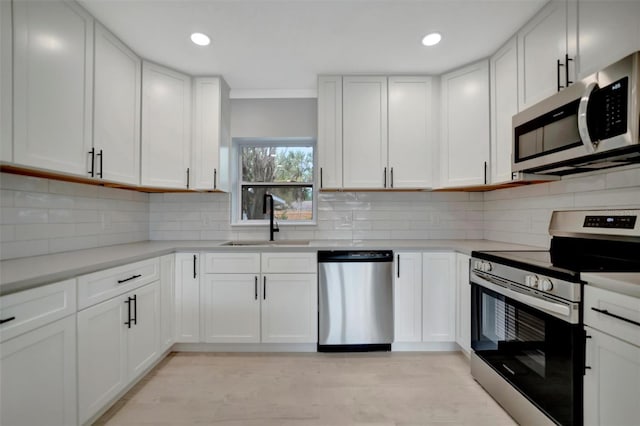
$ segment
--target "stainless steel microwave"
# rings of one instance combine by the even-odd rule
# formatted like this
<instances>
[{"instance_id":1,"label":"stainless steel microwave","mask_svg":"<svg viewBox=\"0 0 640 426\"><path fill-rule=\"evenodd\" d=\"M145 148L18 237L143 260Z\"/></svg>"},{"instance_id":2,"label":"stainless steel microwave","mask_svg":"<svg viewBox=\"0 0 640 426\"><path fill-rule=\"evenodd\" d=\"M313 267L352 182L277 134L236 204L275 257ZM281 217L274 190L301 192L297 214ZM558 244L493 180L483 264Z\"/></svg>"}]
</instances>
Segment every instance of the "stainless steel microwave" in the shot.
<instances>
[{"instance_id":1,"label":"stainless steel microwave","mask_svg":"<svg viewBox=\"0 0 640 426\"><path fill-rule=\"evenodd\" d=\"M520 172L562 175L640 162L640 138L639 134L640 116L640 52L636 52L574 84L512 117L513 135L512 172Z\"/></svg>"}]
</instances>

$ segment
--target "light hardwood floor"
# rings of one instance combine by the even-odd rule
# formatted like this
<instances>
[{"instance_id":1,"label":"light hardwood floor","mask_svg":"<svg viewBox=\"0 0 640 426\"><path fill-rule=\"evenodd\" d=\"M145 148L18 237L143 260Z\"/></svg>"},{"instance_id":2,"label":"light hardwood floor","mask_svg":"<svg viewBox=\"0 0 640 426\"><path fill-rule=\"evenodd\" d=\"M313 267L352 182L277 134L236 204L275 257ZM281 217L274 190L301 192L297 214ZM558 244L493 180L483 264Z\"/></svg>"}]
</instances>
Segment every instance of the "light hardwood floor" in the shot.
<instances>
[{"instance_id":1,"label":"light hardwood floor","mask_svg":"<svg viewBox=\"0 0 640 426\"><path fill-rule=\"evenodd\" d=\"M516 425L513 421L487 393L470 377L468 359L458 353L368 353L360 354L172 353L97 421L98 425L278 425L375 425Z\"/></svg>"}]
</instances>

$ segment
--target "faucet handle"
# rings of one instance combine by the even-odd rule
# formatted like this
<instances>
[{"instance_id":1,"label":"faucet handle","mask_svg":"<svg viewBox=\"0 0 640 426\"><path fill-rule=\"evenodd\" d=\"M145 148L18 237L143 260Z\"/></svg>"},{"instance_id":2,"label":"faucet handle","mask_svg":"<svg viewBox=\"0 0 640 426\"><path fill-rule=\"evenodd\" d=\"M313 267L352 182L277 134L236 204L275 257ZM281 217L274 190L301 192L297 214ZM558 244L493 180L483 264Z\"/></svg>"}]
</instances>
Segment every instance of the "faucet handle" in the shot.
<instances>
[{"instance_id":1,"label":"faucet handle","mask_svg":"<svg viewBox=\"0 0 640 426\"><path fill-rule=\"evenodd\" d=\"M273 231L274 232L279 232L279 227L278 222L274 220Z\"/></svg>"}]
</instances>

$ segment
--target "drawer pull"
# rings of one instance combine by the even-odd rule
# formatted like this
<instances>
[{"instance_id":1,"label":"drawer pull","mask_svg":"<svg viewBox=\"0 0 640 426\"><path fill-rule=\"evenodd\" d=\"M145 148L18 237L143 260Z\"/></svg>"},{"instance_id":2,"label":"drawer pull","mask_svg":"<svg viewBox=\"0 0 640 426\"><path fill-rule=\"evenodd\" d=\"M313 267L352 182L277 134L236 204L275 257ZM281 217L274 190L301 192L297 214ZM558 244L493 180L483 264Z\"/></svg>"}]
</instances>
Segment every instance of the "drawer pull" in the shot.
<instances>
[{"instance_id":1,"label":"drawer pull","mask_svg":"<svg viewBox=\"0 0 640 426\"><path fill-rule=\"evenodd\" d=\"M617 319L630 323L637 326L640 326L640 322L637 322L611 313L606 310L607 309L603 310L592 307L591 309L596 312L600 313L604 315L610 316Z\"/></svg>"},{"instance_id":2,"label":"drawer pull","mask_svg":"<svg viewBox=\"0 0 640 426\"><path fill-rule=\"evenodd\" d=\"M14 316L12 317L11 317L4 319L0 319L0 324L3 324L14 320L17 318Z\"/></svg>"},{"instance_id":3,"label":"drawer pull","mask_svg":"<svg viewBox=\"0 0 640 426\"><path fill-rule=\"evenodd\" d=\"M117 283L119 284L127 282L140 277L143 276L140 274L138 274L122 280L118 280Z\"/></svg>"}]
</instances>

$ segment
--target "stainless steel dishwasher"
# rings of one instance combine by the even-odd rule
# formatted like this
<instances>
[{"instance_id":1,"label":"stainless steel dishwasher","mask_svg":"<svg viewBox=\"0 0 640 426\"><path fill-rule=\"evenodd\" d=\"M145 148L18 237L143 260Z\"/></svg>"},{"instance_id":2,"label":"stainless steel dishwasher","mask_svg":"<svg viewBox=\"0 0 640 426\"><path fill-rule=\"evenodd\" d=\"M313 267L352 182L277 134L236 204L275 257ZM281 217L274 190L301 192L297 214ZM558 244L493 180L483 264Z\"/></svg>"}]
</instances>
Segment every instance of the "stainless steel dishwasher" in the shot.
<instances>
[{"instance_id":1,"label":"stainless steel dishwasher","mask_svg":"<svg viewBox=\"0 0 640 426\"><path fill-rule=\"evenodd\" d=\"M318 352L332 352L390 350L393 339L394 324L393 319L393 251L318 251L319 283L319 333Z\"/></svg>"}]
</instances>

